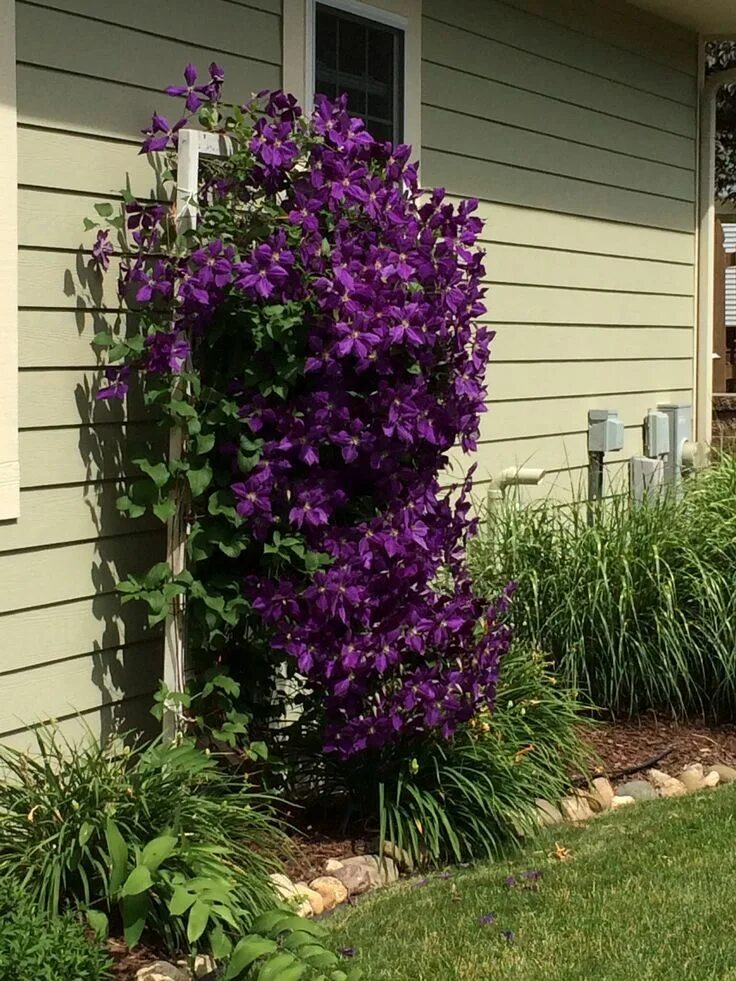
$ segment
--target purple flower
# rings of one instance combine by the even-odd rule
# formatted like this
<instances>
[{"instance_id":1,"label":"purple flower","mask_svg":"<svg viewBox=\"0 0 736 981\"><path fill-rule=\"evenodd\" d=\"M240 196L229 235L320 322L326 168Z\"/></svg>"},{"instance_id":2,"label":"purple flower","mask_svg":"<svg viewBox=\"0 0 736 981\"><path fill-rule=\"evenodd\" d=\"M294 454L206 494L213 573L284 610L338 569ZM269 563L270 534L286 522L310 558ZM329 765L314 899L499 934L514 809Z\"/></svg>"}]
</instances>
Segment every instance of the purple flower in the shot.
<instances>
[{"instance_id":1,"label":"purple flower","mask_svg":"<svg viewBox=\"0 0 736 981\"><path fill-rule=\"evenodd\" d=\"M343 947L338 950L339 955L345 958L352 958L356 956L357 952L356 948L350 947Z\"/></svg>"},{"instance_id":2,"label":"purple flower","mask_svg":"<svg viewBox=\"0 0 736 981\"><path fill-rule=\"evenodd\" d=\"M98 271L107 271L110 264L110 257L114 251L113 245L108 240L109 230L98 230L95 242L92 248L92 261Z\"/></svg>"},{"instance_id":3,"label":"purple flower","mask_svg":"<svg viewBox=\"0 0 736 981\"><path fill-rule=\"evenodd\" d=\"M168 95L185 98L185 105L187 110L192 113L197 111L202 104L202 99L199 91L195 89L195 85L198 75L196 67L191 63L186 66L184 73L186 86L169 86L165 90Z\"/></svg>"},{"instance_id":4,"label":"purple flower","mask_svg":"<svg viewBox=\"0 0 736 981\"><path fill-rule=\"evenodd\" d=\"M178 132L188 121L184 118L180 119L172 125L166 117L154 112L149 129L143 131L146 138L142 143L140 153L158 152L167 149L170 145L175 145Z\"/></svg>"},{"instance_id":5,"label":"purple flower","mask_svg":"<svg viewBox=\"0 0 736 981\"><path fill-rule=\"evenodd\" d=\"M512 888L517 885L517 879L513 875L509 875L504 879L504 883L507 887Z\"/></svg>"},{"instance_id":6,"label":"purple flower","mask_svg":"<svg viewBox=\"0 0 736 981\"><path fill-rule=\"evenodd\" d=\"M479 917L479 925L485 926L494 924L497 918L495 914L491 913L483 915Z\"/></svg>"}]
</instances>

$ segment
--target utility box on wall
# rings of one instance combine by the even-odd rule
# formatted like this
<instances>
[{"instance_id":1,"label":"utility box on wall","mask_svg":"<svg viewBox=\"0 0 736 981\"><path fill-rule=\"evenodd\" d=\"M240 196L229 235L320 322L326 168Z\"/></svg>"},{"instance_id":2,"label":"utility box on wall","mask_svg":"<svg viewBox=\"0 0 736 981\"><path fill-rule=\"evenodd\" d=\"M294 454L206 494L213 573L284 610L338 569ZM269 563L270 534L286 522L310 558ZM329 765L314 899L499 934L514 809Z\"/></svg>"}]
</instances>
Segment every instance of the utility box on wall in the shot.
<instances>
[{"instance_id":1,"label":"utility box on wall","mask_svg":"<svg viewBox=\"0 0 736 981\"><path fill-rule=\"evenodd\" d=\"M592 454L604 454L621 450L624 444L624 423L619 419L617 410L601 409L593 409L588 411L588 452Z\"/></svg>"}]
</instances>

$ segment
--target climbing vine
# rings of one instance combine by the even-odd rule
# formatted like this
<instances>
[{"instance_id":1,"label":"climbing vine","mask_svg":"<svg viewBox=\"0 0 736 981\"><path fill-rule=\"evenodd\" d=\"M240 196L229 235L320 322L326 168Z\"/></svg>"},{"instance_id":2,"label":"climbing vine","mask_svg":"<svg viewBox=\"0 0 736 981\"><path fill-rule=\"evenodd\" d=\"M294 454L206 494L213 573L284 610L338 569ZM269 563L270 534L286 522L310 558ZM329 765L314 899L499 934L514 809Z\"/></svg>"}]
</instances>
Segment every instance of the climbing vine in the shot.
<instances>
[{"instance_id":1,"label":"climbing vine","mask_svg":"<svg viewBox=\"0 0 736 981\"><path fill-rule=\"evenodd\" d=\"M135 384L165 427L183 431L182 458L169 461L154 439L133 458L140 472L118 505L133 518L152 512L163 522L184 506L190 522L187 571L175 577L164 563L119 585L126 598L146 601L153 623L164 618L175 595L186 595L189 646L209 696L245 680L250 711L266 715L278 710L275 675L295 677L303 710L318 720L326 749L343 757L430 732L449 738L458 725L492 702L500 658L509 645L508 629L473 594L464 565L464 544L474 525L468 502L469 487L440 489L452 447L475 448L492 332L475 321L484 313L482 253L473 247L481 229L474 200L451 204L442 189L422 192L409 147L377 142L341 100L320 99L307 119L291 95L263 92L242 107L228 108L221 101L223 71L213 64L203 84L191 64L169 94L184 101L185 115L174 122L154 113L141 150L165 157L165 178L174 179L178 132L189 123L229 135L234 152L201 167L197 229L177 237L170 207L126 198L123 215L102 212L92 260L106 272L117 252L109 234L121 235L119 291L128 308L127 331L97 335L111 362L99 399L122 399Z\"/></svg>"}]
</instances>

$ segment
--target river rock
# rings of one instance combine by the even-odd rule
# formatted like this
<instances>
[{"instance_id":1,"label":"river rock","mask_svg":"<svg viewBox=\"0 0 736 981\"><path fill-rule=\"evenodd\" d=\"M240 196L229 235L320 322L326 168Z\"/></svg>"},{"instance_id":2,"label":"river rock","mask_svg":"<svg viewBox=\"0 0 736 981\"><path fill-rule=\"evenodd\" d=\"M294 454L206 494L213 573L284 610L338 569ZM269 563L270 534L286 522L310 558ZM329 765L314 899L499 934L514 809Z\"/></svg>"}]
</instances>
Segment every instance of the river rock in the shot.
<instances>
[{"instance_id":1,"label":"river rock","mask_svg":"<svg viewBox=\"0 0 736 981\"><path fill-rule=\"evenodd\" d=\"M545 799L539 798L535 800L537 819L541 826L553 826L563 823L564 819L560 809Z\"/></svg>"},{"instance_id":2,"label":"river rock","mask_svg":"<svg viewBox=\"0 0 736 981\"><path fill-rule=\"evenodd\" d=\"M343 868L343 862L339 860L335 859L328 859L325 864L325 871L330 874L338 869Z\"/></svg>"},{"instance_id":3,"label":"river rock","mask_svg":"<svg viewBox=\"0 0 736 981\"><path fill-rule=\"evenodd\" d=\"M156 961L139 969L136 974L136 981L190 981L191 976L188 970L184 970L166 961Z\"/></svg>"},{"instance_id":4,"label":"river rock","mask_svg":"<svg viewBox=\"0 0 736 981\"><path fill-rule=\"evenodd\" d=\"M632 780L619 785L616 789L616 796L623 797L631 797L638 801L643 800L654 799L657 795L651 784L645 780Z\"/></svg>"},{"instance_id":5,"label":"river rock","mask_svg":"<svg viewBox=\"0 0 736 981\"><path fill-rule=\"evenodd\" d=\"M713 788L717 786L720 782L720 776L718 772L714 770L710 770L704 777L704 785L709 788Z\"/></svg>"},{"instance_id":6,"label":"river rock","mask_svg":"<svg viewBox=\"0 0 736 981\"><path fill-rule=\"evenodd\" d=\"M702 764L696 763L683 769L678 778L685 786L690 793L705 788L705 784L704 769Z\"/></svg>"},{"instance_id":7,"label":"river rock","mask_svg":"<svg viewBox=\"0 0 736 981\"><path fill-rule=\"evenodd\" d=\"M578 793L564 798L560 801L560 809L566 821L573 823L589 820L594 814L587 796L583 794Z\"/></svg>"},{"instance_id":8,"label":"river rock","mask_svg":"<svg viewBox=\"0 0 736 981\"><path fill-rule=\"evenodd\" d=\"M609 810L614 796L614 790L610 780L604 777L598 777L593 779L592 784L592 796L598 801L601 810Z\"/></svg>"},{"instance_id":9,"label":"river rock","mask_svg":"<svg viewBox=\"0 0 736 981\"><path fill-rule=\"evenodd\" d=\"M344 868L333 871L332 876L340 881L346 889L349 896L360 895L369 891L372 887L371 873L367 865L363 861L348 865L344 863Z\"/></svg>"},{"instance_id":10,"label":"river rock","mask_svg":"<svg viewBox=\"0 0 736 981\"><path fill-rule=\"evenodd\" d=\"M709 768L709 773L714 772L718 773L721 783L731 783L736 782L736 769L725 764L715 764Z\"/></svg>"},{"instance_id":11,"label":"river rock","mask_svg":"<svg viewBox=\"0 0 736 981\"><path fill-rule=\"evenodd\" d=\"M348 897L348 891L344 884L338 879L333 876L320 876L313 880L309 884L309 888L320 894L323 900L324 906L324 911L328 911L345 902Z\"/></svg>"},{"instance_id":12,"label":"river rock","mask_svg":"<svg viewBox=\"0 0 736 981\"><path fill-rule=\"evenodd\" d=\"M293 907L296 914L302 917L310 917L313 915L311 906L305 898L301 897L297 888L293 882L284 873L273 873L269 876L278 895Z\"/></svg>"},{"instance_id":13,"label":"river rock","mask_svg":"<svg viewBox=\"0 0 736 981\"><path fill-rule=\"evenodd\" d=\"M400 877L396 863L390 858L373 855L365 855L350 858L343 861L343 867L348 868L355 866L362 866L367 870L372 887L376 888L388 885L396 881Z\"/></svg>"},{"instance_id":14,"label":"river rock","mask_svg":"<svg viewBox=\"0 0 736 981\"><path fill-rule=\"evenodd\" d=\"M616 810L636 803L635 798L630 796L623 796L615 795L611 804L611 809Z\"/></svg>"},{"instance_id":15,"label":"river rock","mask_svg":"<svg viewBox=\"0 0 736 981\"><path fill-rule=\"evenodd\" d=\"M197 954L194 959L193 968L194 978L199 979L204 978L214 973L217 969L217 965L215 960L211 955L203 954Z\"/></svg>"},{"instance_id":16,"label":"river rock","mask_svg":"<svg viewBox=\"0 0 736 981\"><path fill-rule=\"evenodd\" d=\"M295 888L301 898L306 899L310 906L314 916L320 916L324 911L324 900L320 893L312 889L304 882L299 882L295 884Z\"/></svg>"},{"instance_id":17,"label":"river rock","mask_svg":"<svg viewBox=\"0 0 736 981\"><path fill-rule=\"evenodd\" d=\"M680 780L662 771L655 769L647 770L647 776L652 785L655 787L660 797L669 798L682 796L687 793L687 788Z\"/></svg>"},{"instance_id":18,"label":"river rock","mask_svg":"<svg viewBox=\"0 0 736 981\"><path fill-rule=\"evenodd\" d=\"M413 872L414 863L409 852L390 841L384 841L382 849L382 853L385 857L393 860L396 864L399 870L409 873Z\"/></svg>"}]
</instances>

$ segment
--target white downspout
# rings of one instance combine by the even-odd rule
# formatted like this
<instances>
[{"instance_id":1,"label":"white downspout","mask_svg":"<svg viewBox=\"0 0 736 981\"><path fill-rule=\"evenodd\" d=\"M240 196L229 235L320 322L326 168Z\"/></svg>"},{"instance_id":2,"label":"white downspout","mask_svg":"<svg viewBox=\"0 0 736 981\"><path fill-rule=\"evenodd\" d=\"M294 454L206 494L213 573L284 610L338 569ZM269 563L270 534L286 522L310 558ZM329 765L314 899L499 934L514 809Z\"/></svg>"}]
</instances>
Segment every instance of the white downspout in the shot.
<instances>
[{"instance_id":1,"label":"white downspout","mask_svg":"<svg viewBox=\"0 0 736 981\"><path fill-rule=\"evenodd\" d=\"M713 361L715 250L715 178L716 98L718 91L723 85L736 83L736 68L731 68L707 77L701 93L700 118L698 271L698 306L696 352L695 439L710 443L712 424L712 383Z\"/></svg>"}]
</instances>

